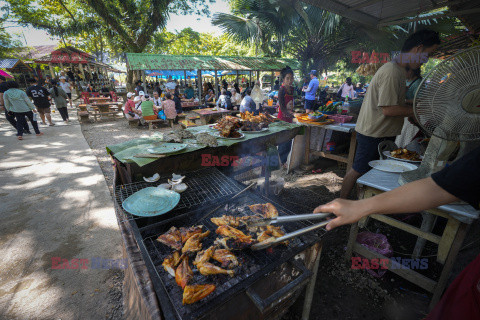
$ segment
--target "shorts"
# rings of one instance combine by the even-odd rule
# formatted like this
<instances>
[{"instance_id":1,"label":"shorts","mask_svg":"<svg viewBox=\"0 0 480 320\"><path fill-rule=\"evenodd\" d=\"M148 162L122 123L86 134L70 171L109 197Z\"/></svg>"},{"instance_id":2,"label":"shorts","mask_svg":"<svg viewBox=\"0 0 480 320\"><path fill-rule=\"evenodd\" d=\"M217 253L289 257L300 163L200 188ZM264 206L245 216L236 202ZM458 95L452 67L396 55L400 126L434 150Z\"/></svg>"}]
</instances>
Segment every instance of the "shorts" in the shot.
<instances>
[{"instance_id":1,"label":"shorts","mask_svg":"<svg viewBox=\"0 0 480 320\"><path fill-rule=\"evenodd\" d=\"M314 100L309 100L305 99L305 109L312 110L316 110L316 101Z\"/></svg>"},{"instance_id":2,"label":"shorts","mask_svg":"<svg viewBox=\"0 0 480 320\"><path fill-rule=\"evenodd\" d=\"M46 108L41 108L37 107L37 111L40 115L49 114L51 113L51 111L50 107Z\"/></svg>"},{"instance_id":3,"label":"shorts","mask_svg":"<svg viewBox=\"0 0 480 320\"><path fill-rule=\"evenodd\" d=\"M71 100L72 98L72 93L70 92L71 93L66 93L69 99Z\"/></svg>"},{"instance_id":4,"label":"shorts","mask_svg":"<svg viewBox=\"0 0 480 320\"><path fill-rule=\"evenodd\" d=\"M357 145L355 155L354 161L352 166L354 170L361 174L365 173L371 169L368 163L371 161L379 159L378 144L383 141L388 140L394 141L396 137L387 137L377 138L366 136L356 132Z\"/></svg>"}]
</instances>

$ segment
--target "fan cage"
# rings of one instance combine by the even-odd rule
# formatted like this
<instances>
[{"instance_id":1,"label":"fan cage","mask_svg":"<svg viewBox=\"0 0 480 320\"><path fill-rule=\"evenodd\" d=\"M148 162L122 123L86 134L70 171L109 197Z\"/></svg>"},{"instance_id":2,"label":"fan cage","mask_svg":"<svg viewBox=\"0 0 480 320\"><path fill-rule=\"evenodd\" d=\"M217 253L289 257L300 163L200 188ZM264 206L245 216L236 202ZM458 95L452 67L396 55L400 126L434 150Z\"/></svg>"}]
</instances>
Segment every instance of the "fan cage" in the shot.
<instances>
[{"instance_id":1,"label":"fan cage","mask_svg":"<svg viewBox=\"0 0 480 320\"><path fill-rule=\"evenodd\" d=\"M476 46L462 51L448 58L427 74L421 82L414 97L414 114L421 127L426 131L433 135L446 140L455 141L471 141L480 139L480 113L468 113L462 106L462 102L464 98L469 92L480 89L480 46Z\"/></svg>"}]
</instances>

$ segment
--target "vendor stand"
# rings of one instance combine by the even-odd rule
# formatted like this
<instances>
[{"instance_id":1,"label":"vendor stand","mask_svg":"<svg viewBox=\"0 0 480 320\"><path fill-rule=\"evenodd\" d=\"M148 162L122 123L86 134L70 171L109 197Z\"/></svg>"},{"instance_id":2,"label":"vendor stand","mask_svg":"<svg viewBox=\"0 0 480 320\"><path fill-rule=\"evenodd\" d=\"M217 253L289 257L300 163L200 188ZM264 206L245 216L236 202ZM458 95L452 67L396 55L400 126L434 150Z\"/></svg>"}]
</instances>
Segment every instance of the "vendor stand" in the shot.
<instances>
[{"instance_id":1,"label":"vendor stand","mask_svg":"<svg viewBox=\"0 0 480 320\"><path fill-rule=\"evenodd\" d=\"M350 263L353 251L368 259L388 259L387 257L372 251L361 245L356 241L359 228L365 228L370 218L419 237L416 244L425 239L438 245L438 250L435 261L443 265L439 278L435 281L409 268L389 268L389 270L433 294L430 304L431 310L439 300L445 288L450 273L469 227L479 216L479 212L468 204L454 203L424 211L433 217L447 219L446 224L440 236L431 232L435 223L427 224L422 223L422 227L418 228L395 218L383 215L371 215L352 225L345 257ZM399 187L399 173L393 173L372 169L357 180L357 183L360 187L360 198L367 198Z\"/></svg>"},{"instance_id":2,"label":"vendor stand","mask_svg":"<svg viewBox=\"0 0 480 320\"><path fill-rule=\"evenodd\" d=\"M221 208L216 215L227 209L224 205L271 202L284 215L294 214L279 205L273 200L246 189L244 185L225 175L215 168L202 166L202 153L214 156L254 154L265 151L270 147L290 140L302 131L302 126L281 122L271 123L268 131L250 134L239 140L218 139L219 145L215 147L204 147L190 143L187 149L174 154L155 158L143 158L134 156L145 152L149 145L159 139L155 137L133 140L106 148L115 163L115 183L116 212L124 242L124 254L128 259L128 266L125 271L124 294L125 315L138 319L247 319L279 319L295 301L307 285L302 319L308 319L311 306L321 250L321 231L295 238L286 246L275 247L272 251L256 251L243 265L249 271L236 277L209 278L218 285L214 294L192 305L182 305L178 286L168 287L172 281L161 265L161 248L154 239L172 226L203 225L210 229L210 221L204 221L205 214L209 215L213 207ZM136 217L123 210L122 203L127 197L144 188L166 182L172 171L186 176L184 181L189 188L181 195L180 202L174 210L163 216L144 218ZM162 179L152 184L138 182L141 176L148 176L158 172ZM209 130L208 126L187 129L193 133ZM267 178L269 170L268 158L264 164Z\"/></svg>"}]
</instances>

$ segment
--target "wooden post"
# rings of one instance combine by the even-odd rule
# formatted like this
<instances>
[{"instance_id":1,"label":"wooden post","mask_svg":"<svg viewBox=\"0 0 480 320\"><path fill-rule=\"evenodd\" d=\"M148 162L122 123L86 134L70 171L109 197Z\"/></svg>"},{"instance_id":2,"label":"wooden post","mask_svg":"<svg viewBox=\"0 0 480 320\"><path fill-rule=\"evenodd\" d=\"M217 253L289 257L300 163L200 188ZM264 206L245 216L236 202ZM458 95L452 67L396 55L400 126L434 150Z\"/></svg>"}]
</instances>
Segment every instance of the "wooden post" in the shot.
<instances>
[{"instance_id":1,"label":"wooden post","mask_svg":"<svg viewBox=\"0 0 480 320\"><path fill-rule=\"evenodd\" d=\"M275 80L274 71L272 71L271 74L271 90L273 90Z\"/></svg>"},{"instance_id":2,"label":"wooden post","mask_svg":"<svg viewBox=\"0 0 480 320\"><path fill-rule=\"evenodd\" d=\"M250 69L249 74L249 81L248 86L250 86L252 81L252 72Z\"/></svg>"},{"instance_id":3,"label":"wooden post","mask_svg":"<svg viewBox=\"0 0 480 320\"><path fill-rule=\"evenodd\" d=\"M146 81L146 75L144 70L141 71L142 77L142 81L145 85ZM146 89L146 86L145 87Z\"/></svg>"},{"instance_id":4,"label":"wooden post","mask_svg":"<svg viewBox=\"0 0 480 320\"><path fill-rule=\"evenodd\" d=\"M216 100L217 99L219 95L218 94L218 85L217 70L214 70L215 76L215 84L214 91Z\"/></svg>"},{"instance_id":5,"label":"wooden post","mask_svg":"<svg viewBox=\"0 0 480 320\"><path fill-rule=\"evenodd\" d=\"M256 74L256 80L259 81L260 71L257 71Z\"/></svg>"},{"instance_id":6,"label":"wooden post","mask_svg":"<svg viewBox=\"0 0 480 320\"><path fill-rule=\"evenodd\" d=\"M236 83L239 84L239 72L240 71L236 70Z\"/></svg>"},{"instance_id":7,"label":"wooden post","mask_svg":"<svg viewBox=\"0 0 480 320\"><path fill-rule=\"evenodd\" d=\"M184 70L184 88L188 87L187 86L187 79L186 70Z\"/></svg>"},{"instance_id":8,"label":"wooden post","mask_svg":"<svg viewBox=\"0 0 480 320\"><path fill-rule=\"evenodd\" d=\"M53 80L55 78L55 74L53 68L53 64L51 63L48 64L49 68L50 74Z\"/></svg>"},{"instance_id":9,"label":"wooden post","mask_svg":"<svg viewBox=\"0 0 480 320\"><path fill-rule=\"evenodd\" d=\"M84 67L83 69L83 64L81 63L79 63L79 68L85 82L86 79L85 76Z\"/></svg>"},{"instance_id":10,"label":"wooden post","mask_svg":"<svg viewBox=\"0 0 480 320\"><path fill-rule=\"evenodd\" d=\"M202 85L202 81L201 70L199 70L201 69L197 70L197 74L198 92L200 103L202 99L202 90L203 86Z\"/></svg>"}]
</instances>

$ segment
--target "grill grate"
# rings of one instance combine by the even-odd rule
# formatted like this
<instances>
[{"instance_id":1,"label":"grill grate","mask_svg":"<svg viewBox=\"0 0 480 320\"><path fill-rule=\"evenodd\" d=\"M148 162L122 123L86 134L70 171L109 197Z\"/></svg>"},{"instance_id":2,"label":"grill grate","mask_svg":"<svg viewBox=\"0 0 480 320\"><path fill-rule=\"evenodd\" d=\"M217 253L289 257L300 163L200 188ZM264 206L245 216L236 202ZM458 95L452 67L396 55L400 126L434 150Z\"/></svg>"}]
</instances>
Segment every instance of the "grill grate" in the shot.
<instances>
[{"instance_id":1,"label":"grill grate","mask_svg":"<svg viewBox=\"0 0 480 320\"><path fill-rule=\"evenodd\" d=\"M189 187L186 191L182 193L179 204L172 212L177 212L181 210L193 208L208 202L213 202L226 197L232 196L241 191L242 189L240 184L226 176L218 170L214 168L207 168L185 174L186 178L182 181ZM163 183L167 183L171 176L162 176L156 183L139 182L117 186L115 190L115 197L121 213L122 220L145 220L146 218L132 215L124 211L122 207L123 201L131 195L140 190L147 187L155 187Z\"/></svg>"},{"instance_id":2,"label":"grill grate","mask_svg":"<svg viewBox=\"0 0 480 320\"><path fill-rule=\"evenodd\" d=\"M269 250L258 251L244 250L235 253L241 264L240 268L236 269L236 275L232 278L226 275L203 276L198 273L191 263L194 256L190 260L190 265L193 269L195 276L190 284L212 283L217 286L216 290L207 297L192 305L182 305L182 289L175 283L175 279L168 274L161 265L163 261L173 250L156 241L157 237L167 231L171 226L182 227L201 224L212 233L203 242L203 248L207 248L212 245L216 237L215 231L217 227L210 221L210 217L226 214L237 216L251 214L249 211L233 210L222 208L203 220L199 221L202 217L225 197L229 198L243 189L243 185L225 176L216 169L208 168L186 175L191 178L187 183L191 189L197 192L203 192L200 196L192 194L187 197L182 193L183 200L175 210L175 215L169 218L162 216L162 220L150 220L142 224L140 219L129 220L145 261L165 318L187 320L201 318L217 306L231 298L235 294L247 288L258 280L264 275L272 271L318 241L324 232L321 230L290 240L287 246L281 245ZM254 192L248 191L235 199L228 201L228 207L243 207L250 204L263 203L269 202L275 205L280 215L290 215L294 214L273 201ZM121 201L141 188L153 185L145 183L138 183L121 186L117 189L117 208L125 215L121 206ZM282 225L286 234L312 223L307 222L295 222ZM214 201L213 205L209 205L210 201Z\"/></svg>"}]
</instances>

